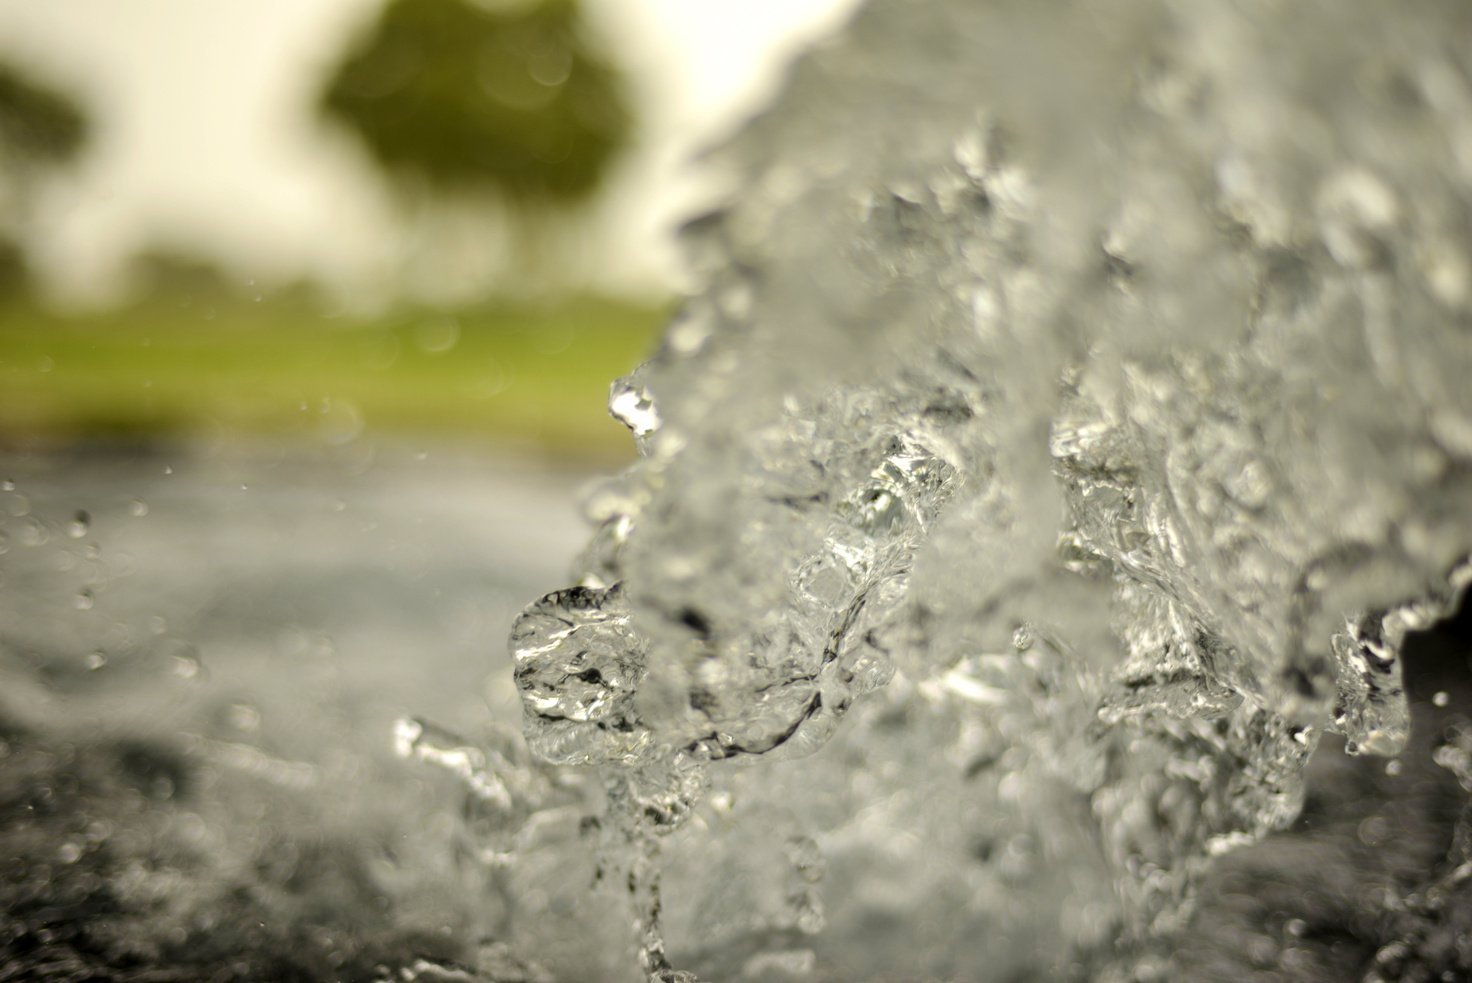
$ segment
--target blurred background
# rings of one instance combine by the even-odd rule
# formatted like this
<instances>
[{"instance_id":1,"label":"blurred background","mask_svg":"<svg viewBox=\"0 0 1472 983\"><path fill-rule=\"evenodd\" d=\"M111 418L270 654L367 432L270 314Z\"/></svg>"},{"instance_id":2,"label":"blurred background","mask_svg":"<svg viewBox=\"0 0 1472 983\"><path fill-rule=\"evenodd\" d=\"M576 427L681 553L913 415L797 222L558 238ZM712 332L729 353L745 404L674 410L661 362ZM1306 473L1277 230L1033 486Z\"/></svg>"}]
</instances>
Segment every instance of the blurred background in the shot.
<instances>
[{"instance_id":1,"label":"blurred background","mask_svg":"<svg viewBox=\"0 0 1472 983\"><path fill-rule=\"evenodd\" d=\"M0 0L0 978L130 980L372 979L379 970L443 958L470 964L475 939L504 936L513 906L490 868L464 849L459 780L394 755L395 721L420 714L473 742L519 746L520 708L504 643L517 610L563 583L585 533L577 507L590 479L632 458L632 439L605 411L609 383L643 358L682 288L671 230L722 188L686 164L773 97L791 57L841 25L849 0ZM572 962L552 969L567 979L613 978ZM548 943L546 950L576 961L593 947Z\"/></svg>"},{"instance_id":2,"label":"blurred background","mask_svg":"<svg viewBox=\"0 0 1472 983\"><path fill-rule=\"evenodd\" d=\"M853 0L213 0L207 5L166 0L0 0L0 447L83 440L263 437L341 445L366 434L468 436L560 457L611 460L627 454L627 442L601 411L608 381L639 360L681 286L671 229L719 189L685 164L770 99L792 54L841 23Z\"/></svg>"}]
</instances>

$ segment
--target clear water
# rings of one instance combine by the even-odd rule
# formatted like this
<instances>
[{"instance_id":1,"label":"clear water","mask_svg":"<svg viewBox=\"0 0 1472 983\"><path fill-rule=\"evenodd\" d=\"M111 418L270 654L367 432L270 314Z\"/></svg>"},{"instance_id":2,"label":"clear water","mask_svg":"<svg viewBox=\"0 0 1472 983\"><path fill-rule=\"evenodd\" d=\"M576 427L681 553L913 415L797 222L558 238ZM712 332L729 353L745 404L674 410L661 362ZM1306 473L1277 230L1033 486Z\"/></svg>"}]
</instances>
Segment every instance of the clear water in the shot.
<instances>
[{"instance_id":1,"label":"clear water","mask_svg":"<svg viewBox=\"0 0 1472 983\"><path fill-rule=\"evenodd\" d=\"M1224 857L1289 824L1303 808L1305 766L1324 734L1341 735L1347 754L1396 755L1410 735L1400 651L1407 637L1450 613L1471 579L1472 261L1469 50L1444 41L1472 35L1469 12L1453 5L1127 3L1099 11L1032 4L880 1L799 68L782 103L713 156L735 184L730 200L685 230L700 284L647 366L615 386L610 407L637 439L642 461L593 498L596 532L572 585L529 606L510 637L532 754L603 793L588 847L622 915L649 978L997 979L1146 974L1153 958L1179 950L1202 882Z\"/></svg>"},{"instance_id":2,"label":"clear water","mask_svg":"<svg viewBox=\"0 0 1472 983\"><path fill-rule=\"evenodd\" d=\"M510 630L510 665L492 670L493 725L448 726L432 705L377 732L416 777L370 783L380 841L356 822L312 863L291 835L294 878L270 873L268 849L202 845L219 912L256 918L263 936L188 921L175 858L96 873L134 923L161 898L139 965L181 965L190 940L298 953L269 970L309 978L548 980L1433 980L1471 973L1467 801L1472 765L1467 616L1454 616L1472 573L1472 43L1472 10L1456 3L1130 1L1102 7L972 0L874 0L843 35L801 61L781 102L702 164L730 176L730 198L683 232L697 287L649 362L610 394L641 459L586 498L593 535L569 579L525 608ZM286 789L310 774L262 744L204 735L233 766ZM224 798L213 820L248 844L249 797ZM147 758L140 802L173 773ZM103 511L57 520L86 539ZM90 745L49 741L50 761ZM122 958L107 939L72 948ZM12 510L11 540L36 535ZM410 673L357 682L394 688Z\"/></svg>"}]
</instances>

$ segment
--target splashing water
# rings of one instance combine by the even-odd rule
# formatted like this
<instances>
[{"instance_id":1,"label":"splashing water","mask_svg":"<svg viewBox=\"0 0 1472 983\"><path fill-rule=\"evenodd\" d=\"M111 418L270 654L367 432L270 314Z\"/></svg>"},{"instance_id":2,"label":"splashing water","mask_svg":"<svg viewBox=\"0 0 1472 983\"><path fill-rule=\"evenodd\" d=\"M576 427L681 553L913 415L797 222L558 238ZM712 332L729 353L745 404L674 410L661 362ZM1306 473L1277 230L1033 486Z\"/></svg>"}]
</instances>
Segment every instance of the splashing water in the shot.
<instances>
[{"instance_id":1,"label":"splashing water","mask_svg":"<svg viewBox=\"0 0 1472 983\"><path fill-rule=\"evenodd\" d=\"M595 533L571 585L531 604L510 640L532 762L427 742L418 723L402 732L405 752L449 765L497 815L495 860L538 886L518 903L529 922L563 924L585 952L539 953L555 975L625 979L637 961L648 980L1165 978L1202 880L1223 857L1293 820L1302 805L1304 765L1324 733L1343 734L1349 753L1396 754L1408 737L1400 648L1458 603L1472 572L1472 59L1472 11L1453 4L1127 2L1100 9L1003 2L875 0L835 42L802 61L782 102L711 159L736 181L729 203L687 226L683 241L700 284L649 363L613 387L609 408L634 434L642 459L590 497ZM537 839L525 830L581 808L577 835ZM571 849L589 858L588 882L550 854Z\"/></svg>"}]
</instances>

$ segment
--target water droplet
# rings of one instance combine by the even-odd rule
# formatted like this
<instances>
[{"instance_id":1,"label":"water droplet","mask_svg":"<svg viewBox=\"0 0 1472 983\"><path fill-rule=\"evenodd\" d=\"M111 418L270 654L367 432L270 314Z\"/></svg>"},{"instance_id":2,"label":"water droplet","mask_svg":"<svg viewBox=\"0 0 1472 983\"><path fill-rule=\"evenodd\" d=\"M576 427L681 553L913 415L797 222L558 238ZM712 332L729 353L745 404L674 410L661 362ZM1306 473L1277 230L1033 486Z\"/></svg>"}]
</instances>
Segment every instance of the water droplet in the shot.
<instances>
[{"instance_id":1,"label":"water droplet","mask_svg":"<svg viewBox=\"0 0 1472 983\"><path fill-rule=\"evenodd\" d=\"M728 319L734 321L743 321L750 317L754 301L754 294L750 284L743 281L731 284L717 293L716 302L722 314Z\"/></svg>"},{"instance_id":2,"label":"water droplet","mask_svg":"<svg viewBox=\"0 0 1472 983\"><path fill-rule=\"evenodd\" d=\"M44 524L34 517L26 516L21 521L18 527L18 540L23 546L33 547L42 545L49 541L50 533Z\"/></svg>"},{"instance_id":3,"label":"water droplet","mask_svg":"<svg viewBox=\"0 0 1472 983\"><path fill-rule=\"evenodd\" d=\"M162 470L163 475L174 475L174 468L170 465L165 465Z\"/></svg>"},{"instance_id":4,"label":"water droplet","mask_svg":"<svg viewBox=\"0 0 1472 983\"><path fill-rule=\"evenodd\" d=\"M80 859L83 853L83 849L81 845L73 841L66 841L58 850L58 858L62 864L70 865Z\"/></svg>"},{"instance_id":5,"label":"water droplet","mask_svg":"<svg viewBox=\"0 0 1472 983\"><path fill-rule=\"evenodd\" d=\"M94 671L103 667L108 661L106 653L101 650L95 650L86 657L86 665L89 670Z\"/></svg>"},{"instance_id":6,"label":"water droplet","mask_svg":"<svg viewBox=\"0 0 1472 983\"><path fill-rule=\"evenodd\" d=\"M172 669L174 675L184 679L191 679L196 677L200 670L200 662L194 656L186 654L175 654Z\"/></svg>"},{"instance_id":7,"label":"water droplet","mask_svg":"<svg viewBox=\"0 0 1472 983\"><path fill-rule=\"evenodd\" d=\"M826 926L826 917L821 907L811 903L799 904L796 922L797 929L804 934L813 935L820 933Z\"/></svg>"},{"instance_id":8,"label":"water droplet","mask_svg":"<svg viewBox=\"0 0 1472 983\"><path fill-rule=\"evenodd\" d=\"M1381 238L1399 221L1400 207L1396 194L1379 176L1359 167L1342 168L1323 183L1319 191L1317 205L1325 245L1336 260L1349 267L1362 268L1373 264L1386 248Z\"/></svg>"},{"instance_id":9,"label":"water droplet","mask_svg":"<svg viewBox=\"0 0 1472 983\"><path fill-rule=\"evenodd\" d=\"M817 844L812 838L804 836L790 838L786 845L786 855L803 882L810 884L818 883L824 878L825 864L820 850Z\"/></svg>"},{"instance_id":10,"label":"water droplet","mask_svg":"<svg viewBox=\"0 0 1472 983\"><path fill-rule=\"evenodd\" d=\"M91 590L84 589L75 596L74 605L77 610L85 611L93 609L95 599Z\"/></svg>"},{"instance_id":11,"label":"water droplet","mask_svg":"<svg viewBox=\"0 0 1472 983\"><path fill-rule=\"evenodd\" d=\"M144 500L136 499L130 503L130 514L135 517L143 517L149 514L149 506Z\"/></svg>"},{"instance_id":12,"label":"water droplet","mask_svg":"<svg viewBox=\"0 0 1472 983\"><path fill-rule=\"evenodd\" d=\"M651 394L647 389L626 377L615 381L611 386L609 400L609 412L637 437L644 437L656 431L661 422Z\"/></svg>"},{"instance_id":13,"label":"water droplet","mask_svg":"<svg viewBox=\"0 0 1472 983\"><path fill-rule=\"evenodd\" d=\"M238 731L255 732L260 728L261 716L259 710L251 704L243 703L236 703L230 705L227 711L227 718L231 727Z\"/></svg>"},{"instance_id":14,"label":"water droplet","mask_svg":"<svg viewBox=\"0 0 1472 983\"><path fill-rule=\"evenodd\" d=\"M670 325L666 337L666 342L672 350L684 354L690 354L699 350L708 340L712 332L712 323L706 318L700 317L688 311Z\"/></svg>"},{"instance_id":15,"label":"water droplet","mask_svg":"<svg viewBox=\"0 0 1472 983\"><path fill-rule=\"evenodd\" d=\"M1448 693L1444 691L1438 691L1433 695L1432 700L1433 705L1439 708L1448 706L1450 701L1450 697Z\"/></svg>"},{"instance_id":16,"label":"water droplet","mask_svg":"<svg viewBox=\"0 0 1472 983\"><path fill-rule=\"evenodd\" d=\"M4 480L0 480L0 491L10 492L15 490L17 484L12 480L6 479Z\"/></svg>"},{"instance_id":17,"label":"water droplet","mask_svg":"<svg viewBox=\"0 0 1472 983\"><path fill-rule=\"evenodd\" d=\"M67 528L68 534L72 539L81 538L87 534L91 525L91 514L85 510L77 510Z\"/></svg>"}]
</instances>

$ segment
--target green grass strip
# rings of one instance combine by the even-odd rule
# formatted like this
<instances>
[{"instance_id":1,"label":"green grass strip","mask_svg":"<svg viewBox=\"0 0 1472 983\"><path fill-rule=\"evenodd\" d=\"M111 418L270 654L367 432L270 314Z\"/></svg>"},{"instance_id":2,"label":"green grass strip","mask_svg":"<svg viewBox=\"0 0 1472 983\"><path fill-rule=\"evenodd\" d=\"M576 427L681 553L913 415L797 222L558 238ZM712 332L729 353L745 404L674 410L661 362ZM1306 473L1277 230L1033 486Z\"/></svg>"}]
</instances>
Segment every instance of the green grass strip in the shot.
<instances>
[{"instance_id":1,"label":"green grass strip","mask_svg":"<svg viewBox=\"0 0 1472 983\"><path fill-rule=\"evenodd\" d=\"M345 442L360 433L483 437L571 456L627 457L629 438L605 413L608 384L647 356L667 313L662 309L584 297L542 307L489 305L457 311L404 311L369 319L325 318L302 302L227 300L206 303L158 298L124 310L65 317L14 304L0 307L0 439L169 438L199 434L268 435Z\"/></svg>"}]
</instances>

